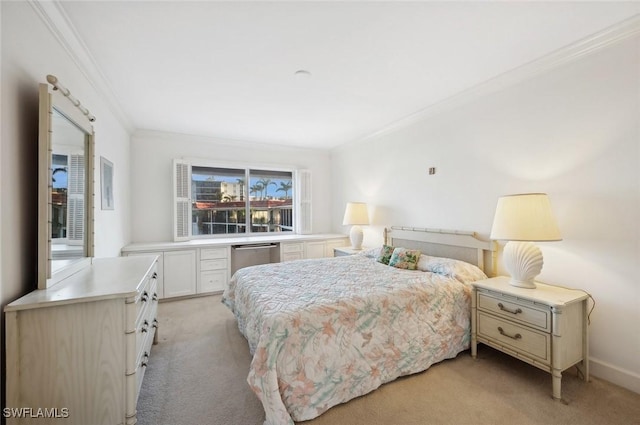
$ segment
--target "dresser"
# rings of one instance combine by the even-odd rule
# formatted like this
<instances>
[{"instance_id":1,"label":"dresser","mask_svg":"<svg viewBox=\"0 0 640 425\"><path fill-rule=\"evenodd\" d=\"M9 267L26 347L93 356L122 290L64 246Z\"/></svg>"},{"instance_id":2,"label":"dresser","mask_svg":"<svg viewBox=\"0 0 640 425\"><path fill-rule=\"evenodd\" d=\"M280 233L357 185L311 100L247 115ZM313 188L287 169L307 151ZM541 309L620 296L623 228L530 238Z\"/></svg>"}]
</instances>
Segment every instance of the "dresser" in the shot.
<instances>
[{"instance_id":1,"label":"dresser","mask_svg":"<svg viewBox=\"0 0 640 425\"><path fill-rule=\"evenodd\" d=\"M587 308L588 294L580 290L568 289L536 282L536 289L521 288L510 285L508 277L498 277L473 282L472 315L472 331L471 352L473 357L477 357L477 343L483 343L515 357L552 374L553 397L561 400L561 386L562 372L577 364L585 381L589 380L589 369Z\"/></svg>"},{"instance_id":2,"label":"dresser","mask_svg":"<svg viewBox=\"0 0 640 425\"><path fill-rule=\"evenodd\" d=\"M157 259L154 255L93 259L91 265L47 289L34 291L5 306L7 380L7 407L16 413L7 419L9 424L29 424L58 423L84 425L98 425L135 424L137 399L154 340L157 336Z\"/></svg>"}]
</instances>

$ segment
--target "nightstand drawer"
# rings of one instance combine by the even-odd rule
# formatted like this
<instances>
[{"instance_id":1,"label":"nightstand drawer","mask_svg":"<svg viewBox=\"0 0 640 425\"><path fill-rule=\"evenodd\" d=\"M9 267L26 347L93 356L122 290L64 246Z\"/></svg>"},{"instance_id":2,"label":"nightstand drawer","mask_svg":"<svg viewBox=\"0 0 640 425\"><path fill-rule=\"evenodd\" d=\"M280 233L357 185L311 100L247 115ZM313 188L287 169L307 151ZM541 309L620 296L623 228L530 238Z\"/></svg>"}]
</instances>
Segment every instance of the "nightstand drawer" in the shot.
<instances>
[{"instance_id":1,"label":"nightstand drawer","mask_svg":"<svg viewBox=\"0 0 640 425\"><path fill-rule=\"evenodd\" d=\"M550 335L532 330L505 320L483 313L478 313L478 338L484 337L489 339L526 356L529 356L545 364L550 364Z\"/></svg>"},{"instance_id":2,"label":"nightstand drawer","mask_svg":"<svg viewBox=\"0 0 640 425\"><path fill-rule=\"evenodd\" d=\"M478 298L478 309L483 310L505 318L509 320L514 320L526 325L532 326L544 331L550 332L551 321L549 309L540 308L536 308L531 305L524 302L506 297L494 297L483 293L479 293Z\"/></svg>"}]
</instances>

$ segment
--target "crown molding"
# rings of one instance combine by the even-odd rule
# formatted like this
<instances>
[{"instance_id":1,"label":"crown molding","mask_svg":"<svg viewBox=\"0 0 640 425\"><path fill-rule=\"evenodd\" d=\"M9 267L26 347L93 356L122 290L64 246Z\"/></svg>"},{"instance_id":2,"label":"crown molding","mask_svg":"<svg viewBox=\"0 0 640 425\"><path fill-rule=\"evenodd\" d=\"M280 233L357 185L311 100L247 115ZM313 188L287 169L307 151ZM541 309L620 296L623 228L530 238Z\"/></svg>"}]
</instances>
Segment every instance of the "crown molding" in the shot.
<instances>
[{"instance_id":1,"label":"crown molding","mask_svg":"<svg viewBox=\"0 0 640 425\"><path fill-rule=\"evenodd\" d=\"M105 101L108 107L114 114L117 119L129 134L133 133L134 129L132 122L124 111L111 86L97 64L95 60L66 13L59 0L28 0L28 2L72 60L96 91Z\"/></svg>"},{"instance_id":2,"label":"crown molding","mask_svg":"<svg viewBox=\"0 0 640 425\"><path fill-rule=\"evenodd\" d=\"M265 150L281 152L296 152L312 154L325 154L329 155L329 150L324 148L306 147L294 145L288 145L280 143L272 143L266 144L262 142L253 140L243 140L207 135L199 135L158 130L146 129L136 129L132 135L132 140L141 139L166 140L169 141L182 141L194 143L204 143L235 148Z\"/></svg>"},{"instance_id":3,"label":"crown molding","mask_svg":"<svg viewBox=\"0 0 640 425\"><path fill-rule=\"evenodd\" d=\"M629 18L542 57L532 61L492 78L389 124L374 132L335 148L332 150L338 152L344 149L399 130L435 115L458 107L487 95L500 91L597 52L640 34L640 13Z\"/></svg>"}]
</instances>

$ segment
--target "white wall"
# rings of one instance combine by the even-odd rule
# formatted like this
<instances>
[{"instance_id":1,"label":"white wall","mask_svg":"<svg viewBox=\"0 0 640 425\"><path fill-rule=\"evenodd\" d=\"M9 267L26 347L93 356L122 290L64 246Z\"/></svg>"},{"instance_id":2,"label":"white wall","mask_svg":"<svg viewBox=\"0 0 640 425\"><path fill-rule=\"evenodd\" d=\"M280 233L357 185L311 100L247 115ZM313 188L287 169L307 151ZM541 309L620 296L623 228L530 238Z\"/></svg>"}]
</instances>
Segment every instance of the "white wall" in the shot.
<instances>
[{"instance_id":1,"label":"white wall","mask_svg":"<svg viewBox=\"0 0 640 425\"><path fill-rule=\"evenodd\" d=\"M591 316L590 349L594 374L640 392L640 228L640 130L640 39L634 38L493 93L469 99L455 108L428 116L407 126L333 151L333 230L342 230L339 222L345 202L354 200L365 201L371 205L373 224L365 232L365 245L380 244L382 226L397 225L477 231L482 238L488 238L497 199L500 195L527 192L548 192L564 238L562 242L540 244L546 261L539 281L583 289L594 295L597 304ZM438 172L430 177L426 170L432 165Z\"/></svg>"},{"instance_id":2,"label":"white wall","mask_svg":"<svg viewBox=\"0 0 640 425\"><path fill-rule=\"evenodd\" d=\"M0 190L2 197L0 256L0 307L36 288L37 228L37 153L38 131L38 83L46 83L46 74L53 74L98 118L94 125L96 133L96 160L102 155L113 161L115 170L114 192L116 209L112 211L100 211L99 170L95 171L96 191L95 232L96 256L119 256L120 247L129 241L129 135L63 47L55 38L28 2L0 2L2 41L1 101ZM0 327L3 334L3 323Z\"/></svg>"},{"instance_id":3,"label":"white wall","mask_svg":"<svg viewBox=\"0 0 640 425\"><path fill-rule=\"evenodd\" d=\"M253 166L270 165L310 169L312 173L312 203L313 231L317 233L328 232L331 224L330 209L331 191L329 171L330 167L330 152L324 151L273 146L266 147L245 142L233 141L151 131L139 131L134 134L131 147L132 185L131 193L132 217L132 241L137 242L148 242L171 241L173 237L173 196L172 165L175 158L198 158L209 161Z\"/></svg>"}]
</instances>

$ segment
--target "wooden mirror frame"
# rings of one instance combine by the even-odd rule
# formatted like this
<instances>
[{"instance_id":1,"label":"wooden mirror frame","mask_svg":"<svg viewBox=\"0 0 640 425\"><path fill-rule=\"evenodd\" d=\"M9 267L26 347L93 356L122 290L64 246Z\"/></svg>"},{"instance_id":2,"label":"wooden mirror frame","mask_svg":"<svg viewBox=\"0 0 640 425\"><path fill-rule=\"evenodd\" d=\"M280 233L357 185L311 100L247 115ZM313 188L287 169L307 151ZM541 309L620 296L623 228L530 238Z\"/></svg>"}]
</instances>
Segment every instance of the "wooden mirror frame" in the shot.
<instances>
[{"instance_id":1,"label":"wooden mirror frame","mask_svg":"<svg viewBox=\"0 0 640 425\"><path fill-rule=\"evenodd\" d=\"M71 97L69 91L63 88L52 87L47 84L39 84L39 126L38 151L38 289L47 289L79 270L91 264L91 259L94 254L94 151L95 135L91 122L96 119L85 110L75 98ZM52 127L52 117L54 109L85 133L84 145L85 149L85 227L83 249L84 256L73 260L58 260L68 263L52 271L52 240L51 236L52 226L52 156L53 152ZM53 76L47 76L48 81L55 86L58 79Z\"/></svg>"}]
</instances>

